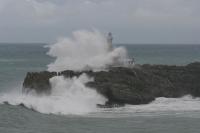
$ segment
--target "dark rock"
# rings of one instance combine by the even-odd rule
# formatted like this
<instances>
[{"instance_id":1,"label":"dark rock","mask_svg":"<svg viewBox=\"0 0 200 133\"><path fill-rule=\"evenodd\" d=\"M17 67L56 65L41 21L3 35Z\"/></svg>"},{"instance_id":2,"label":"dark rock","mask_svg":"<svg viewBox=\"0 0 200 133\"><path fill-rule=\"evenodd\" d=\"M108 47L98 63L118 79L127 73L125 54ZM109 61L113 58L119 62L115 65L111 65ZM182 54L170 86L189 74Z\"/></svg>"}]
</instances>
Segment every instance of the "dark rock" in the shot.
<instances>
[{"instance_id":1,"label":"dark rock","mask_svg":"<svg viewBox=\"0 0 200 133\"><path fill-rule=\"evenodd\" d=\"M38 94L43 93L49 94L51 90L50 88L51 88L49 80L51 78L54 76L58 75L57 74L56 72L51 72L46 71L42 72L31 72L33 73L28 72L24 81L23 86L23 92L26 92L27 93L32 90L36 91Z\"/></svg>"},{"instance_id":2,"label":"dark rock","mask_svg":"<svg viewBox=\"0 0 200 133\"><path fill-rule=\"evenodd\" d=\"M200 62L196 62L186 65L188 66L178 66L156 65L138 65L133 68L115 67L111 68L107 71L94 72L90 71L76 72L69 70L63 71L57 75L62 75L66 77L70 77L78 76L84 73L94 78L94 81L86 83L87 86L97 90L101 94L107 98L108 98L108 102L104 105L97 105L100 107L114 107L121 106L125 104L146 104L152 101L158 97L162 97L175 98L184 96L189 94L195 97L200 97ZM49 79L58 73L52 72L48 72L46 71L44 72L29 73L28 72L23 84L24 92L28 92L31 90L35 90L39 94L43 93L47 94L51 94L51 87L49 81Z\"/></svg>"}]
</instances>

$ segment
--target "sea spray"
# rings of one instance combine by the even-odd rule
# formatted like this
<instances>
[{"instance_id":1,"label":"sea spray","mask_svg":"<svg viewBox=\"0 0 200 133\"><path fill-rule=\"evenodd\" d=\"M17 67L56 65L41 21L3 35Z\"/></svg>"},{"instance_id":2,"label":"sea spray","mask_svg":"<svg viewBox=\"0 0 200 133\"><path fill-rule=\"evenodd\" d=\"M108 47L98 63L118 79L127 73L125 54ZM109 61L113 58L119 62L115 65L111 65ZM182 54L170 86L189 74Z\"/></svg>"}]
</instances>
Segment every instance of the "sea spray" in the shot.
<instances>
[{"instance_id":1,"label":"sea spray","mask_svg":"<svg viewBox=\"0 0 200 133\"><path fill-rule=\"evenodd\" d=\"M96 104L103 104L106 102L106 98L96 92L97 90L86 87L85 84L93 79L84 74L78 77L66 78L62 76L56 76L49 79L51 86L51 95L39 95L34 92L30 92L27 94L23 94L20 92L16 93L16 92L2 94L0 97L0 103L7 102L12 105L23 105L29 108L42 113L51 114L49 113L58 114L83 114L91 112L95 112L97 109ZM97 31L86 31L82 30L73 32L72 38L64 38L59 40L56 44L49 46L49 50L48 55L57 58L54 62L48 65L48 70L51 71L73 70L77 70L81 71L88 67L93 70L101 70L105 68L110 65L120 64L127 58L127 54L126 50L122 47L115 48L110 51L106 37Z\"/></svg>"},{"instance_id":2,"label":"sea spray","mask_svg":"<svg viewBox=\"0 0 200 133\"><path fill-rule=\"evenodd\" d=\"M114 48L114 49L110 51L108 43L106 37L96 30L92 31L87 31L83 30L81 31L77 31L73 32L72 37L60 39L58 42L53 45L48 46L50 49L48 53L47 54L52 57L56 58L54 62L48 65L48 70L51 71L75 70L79 70L79 71L83 70L88 67L93 70L101 70L105 68L110 65L121 64L123 64L123 60L127 59L127 54L126 49L122 47Z\"/></svg>"},{"instance_id":3,"label":"sea spray","mask_svg":"<svg viewBox=\"0 0 200 133\"><path fill-rule=\"evenodd\" d=\"M52 77L49 81L51 85L51 95L39 95L34 92L30 92L27 94L23 94L20 92L5 93L0 96L0 103L6 102L12 105L22 105L26 107L42 113L49 114L51 113L56 114L84 114L97 111L96 104L103 104L107 101L103 96L97 93L95 89L92 89L85 86L86 83L93 80L93 79L84 74L78 77L66 78L62 76L58 76ZM55 61L48 65L48 71L54 71L58 72L64 70L72 70L79 71L84 70L89 67L92 70L102 70L112 65L123 65L125 59L127 59L127 53L125 48L121 47L110 49L106 37L96 30L92 31L87 31L83 30L73 32L72 37L60 39L58 42L53 45L47 46L50 48L47 54L51 56L51 57L55 57Z\"/></svg>"},{"instance_id":4,"label":"sea spray","mask_svg":"<svg viewBox=\"0 0 200 133\"><path fill-rule=\"evenodd\" d=\"M95 89L92 89L85 86L85 82L86 83L93 80L93 79L88 77L86 74L83 74L78 77L69 78L65 78L62 76L56 76L50 79L50 82L52 87L52 91L51 95L46 96L48 95L39 96L34 93L34 92L26 94L19 93L15 92L9 93L5 93L0 95L0 103L2 103L6 102L12 105L23 105L28 108L32 109L41 113L50 114L65 114L63 115L74 114L79 115L86 114L88 113L97 111L97 109L96 105L99 104L103 104L107 101L104 97L97 93Z\"/></svg>"}]
</instances>

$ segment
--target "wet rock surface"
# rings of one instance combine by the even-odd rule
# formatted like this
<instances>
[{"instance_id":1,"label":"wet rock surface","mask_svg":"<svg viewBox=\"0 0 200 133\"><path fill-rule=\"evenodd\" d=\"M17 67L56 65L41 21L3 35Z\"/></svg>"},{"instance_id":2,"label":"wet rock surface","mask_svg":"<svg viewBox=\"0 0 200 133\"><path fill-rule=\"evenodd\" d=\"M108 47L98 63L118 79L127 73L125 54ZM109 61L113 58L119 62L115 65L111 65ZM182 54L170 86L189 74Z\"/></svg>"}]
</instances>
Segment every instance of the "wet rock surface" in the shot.
<instances>
[{"instance_id":1,"label":"wet rock surface","mask_svg":"<svg viewBox=\"0 0 200 133\"><path fill-rule=\"evenodd\" d=\"M46 71L42 72L38 72L28 73L27 74L24 80L23 87L23 91L27 93L32 90L34 90L39 94L51 94L51 87L49 79L57 75L62 75L67 78L78 76L84 73L94 78L94 81L85 84L92 89L94 89L108 99L108 102L103 105L97 105L100 107L115 107L122 106L125 104L146 104L153 101L156 97L163 97L174 98L181 97L185 95L191 95L195 97L200 97L200 62L196 62L183 66L154 65L144 64L146 65L137 65L133 68L115 67L110 68L108 71L101 71L97 72L89 71L76 72L69 70L64 71L59 73Z\"/></svg>"}]
</instances>

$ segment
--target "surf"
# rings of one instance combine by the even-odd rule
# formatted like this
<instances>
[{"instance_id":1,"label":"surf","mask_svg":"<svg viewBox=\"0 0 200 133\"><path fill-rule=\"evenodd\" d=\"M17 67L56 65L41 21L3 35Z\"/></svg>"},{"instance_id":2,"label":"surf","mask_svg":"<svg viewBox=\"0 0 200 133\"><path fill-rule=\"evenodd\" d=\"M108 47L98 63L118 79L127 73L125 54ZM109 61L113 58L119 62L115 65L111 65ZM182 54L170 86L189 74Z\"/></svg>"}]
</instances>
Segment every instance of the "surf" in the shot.
<instances>
[{"instance_id":1,"label":"surf","mask_svg":"<svg viewBox=\"0 0 200 133\"><path fill-rule=\"evenodd\" d=\"M65 78L62 76L56 76L50 79L50 82L52 87L52 91L51 95L39 95L37 94L33 91L26 94L25 93L21 93L21 91L15 91L7 93L2 93L0 96L0 103L6 103L12 105L24 106L25 107L38 112L46 114L56 114L67 115L71 114L76 115L80 115L89 113L97 111L97 109L96 105L99 104L103 104L106 102L106 98L97 93L94 89L86 87L85 84L89 81L94 80L85 74L83 74L78 77L69 78Z\"/></svg>"}]
</instances>

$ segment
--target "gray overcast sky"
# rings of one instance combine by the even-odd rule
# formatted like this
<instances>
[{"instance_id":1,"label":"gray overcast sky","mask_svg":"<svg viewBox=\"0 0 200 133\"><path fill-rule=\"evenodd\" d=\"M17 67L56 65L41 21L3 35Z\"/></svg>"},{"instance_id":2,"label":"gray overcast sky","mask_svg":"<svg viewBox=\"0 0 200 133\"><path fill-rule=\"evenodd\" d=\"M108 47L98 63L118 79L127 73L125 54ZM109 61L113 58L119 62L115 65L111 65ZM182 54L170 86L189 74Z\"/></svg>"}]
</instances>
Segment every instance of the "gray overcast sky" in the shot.
<instances>
[{"instance_id":1,"label":"gray overcast sky","mask_svg":"<svg viewBox=\"0 0 200 133\"><path fill-rule=\"evenodd\" d=\"M69 36L72 31L83 29L97 29L104 33L108 31L113 32L115 39L115 43L179 43L192 44L196 43L200 44L200 0L0 0L0 42L54 42L59 37Z\"/></svg>"}]
</instances>

